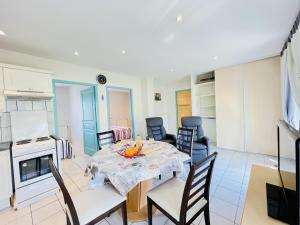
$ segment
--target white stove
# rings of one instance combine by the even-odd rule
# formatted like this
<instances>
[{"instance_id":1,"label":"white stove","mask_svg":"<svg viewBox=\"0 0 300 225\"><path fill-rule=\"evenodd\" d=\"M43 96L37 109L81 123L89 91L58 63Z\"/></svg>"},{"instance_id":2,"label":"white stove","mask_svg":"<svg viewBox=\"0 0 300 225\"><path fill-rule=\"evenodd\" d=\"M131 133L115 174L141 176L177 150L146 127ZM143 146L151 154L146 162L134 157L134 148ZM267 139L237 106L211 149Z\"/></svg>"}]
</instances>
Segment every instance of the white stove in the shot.
<instances>
[{"instance_id":1,"label":"white stove","mask_svg":"<svg viewBox=\"0 0 300 225\"><path fill-rule=\"evenodd\" d=\"M12 133L13 143L11 151L14 178L15 196L15 208L25 206L51 194L58 190L58 186L51 172L49 165L49 160L53 160L56 166L60 169L60 158L58 155L56 145L56 141L49 136L47 118L46 112L42 111L38 112L12 112L11 115Z\"/></svg>"},{"instance_id":2,"label":"white stove","mask_svg":"<svg viewBox=\"0 0 300 225\"><path fill-rule=\"evenodd\" d=\"M44 137L43 137L35 139L28 139L15 142L12 147L12 156L15 157L24 155L39 152L37 151L42 151L54 148L56 148L56 144L55 140L50 137L46 136Z\"/></svg>"}]
</instances>

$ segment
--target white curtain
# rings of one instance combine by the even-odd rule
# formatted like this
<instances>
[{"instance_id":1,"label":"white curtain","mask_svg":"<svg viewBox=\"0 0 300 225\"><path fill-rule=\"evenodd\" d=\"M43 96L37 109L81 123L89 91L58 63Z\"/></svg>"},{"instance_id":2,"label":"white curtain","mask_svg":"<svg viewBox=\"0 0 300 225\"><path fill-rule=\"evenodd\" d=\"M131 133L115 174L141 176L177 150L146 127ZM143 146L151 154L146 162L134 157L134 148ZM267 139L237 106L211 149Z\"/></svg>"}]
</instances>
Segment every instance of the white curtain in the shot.
<instances>
[{"instance_id":1,"label":"white curtain","mask_svg":"<svg viewBox=\"0 0 300 225\"><path fill-rule=\"evenodd\" d=\"M284 51L282 56L281 57L281 87L282 105L283 119L287 122L289 122L288 115L288 104L289 100L288 93L290 89L289 88L288 74L287 65L287 51Z\"/></svg>"},{"instance_id":2,"label":"white curtain","mask_svg":"<svg viewBox=\"0 0 300 225\"><path fill-rule=\"evenodd\" d=\"M300 60L300 31L298 30L293 36L291 41L288 45L281 58L282 88L282 102L283 116L284 120L299 130L300 120Z\"/></svg>"},{"instance_id":3,"label":"white curtain","mask_svg":"<svg viewBox=\"0 0 300 225\"><path fill-rule=\"evenodd\" d=\"M300 45L299 40L300 42L299 35L299 29L294 35L291 41L288 45L287 52L287 56L288 74L291 87L291 90L296 102L298 107L300 107L300 70L299 53L300 55L299 48Z\"/></svg>"}]
</instances>

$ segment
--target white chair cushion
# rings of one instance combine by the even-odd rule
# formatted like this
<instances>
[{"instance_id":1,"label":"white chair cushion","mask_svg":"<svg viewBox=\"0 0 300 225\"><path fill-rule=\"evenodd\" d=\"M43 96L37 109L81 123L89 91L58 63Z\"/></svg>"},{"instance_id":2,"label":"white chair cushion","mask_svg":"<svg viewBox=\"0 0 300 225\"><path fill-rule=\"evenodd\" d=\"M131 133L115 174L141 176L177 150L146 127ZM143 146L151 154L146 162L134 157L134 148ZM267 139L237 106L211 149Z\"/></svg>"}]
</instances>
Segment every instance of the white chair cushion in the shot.
<instances>
[{"instance_id":1,"label":"white chair cushion","mask_svg":"<svg viewBox=\"0 0 300 225\"><path fill-rule=\"evenodd\" d=\"M82 192L74 197L72 197L73 202L79 219L80 224L86 224L94 219L110 210L124 201L126 201L126 197L124 197L111 186L109 185L105 185L95 190L90 190Z\"/></svg>"},{"instance_id":2,"label":"white chair cushion","mask_svg":"<svg viewBox=\"0 0 300 225\"><path fill-rule=\"evenodd\" d=\"M160 185L154 189L149 192L147 196L150 198L158 205L168 213L175 219L179 222L182 198L184 190L185 184L186 183L177 178L174 178ZM192 208L188 210L186 218L188 222L207 202L204 198L200 200L192 207ZM195 199L201 194L204 192L201 192L198 194L190 200L190 203Z\"/></svg>"}]
</instances>

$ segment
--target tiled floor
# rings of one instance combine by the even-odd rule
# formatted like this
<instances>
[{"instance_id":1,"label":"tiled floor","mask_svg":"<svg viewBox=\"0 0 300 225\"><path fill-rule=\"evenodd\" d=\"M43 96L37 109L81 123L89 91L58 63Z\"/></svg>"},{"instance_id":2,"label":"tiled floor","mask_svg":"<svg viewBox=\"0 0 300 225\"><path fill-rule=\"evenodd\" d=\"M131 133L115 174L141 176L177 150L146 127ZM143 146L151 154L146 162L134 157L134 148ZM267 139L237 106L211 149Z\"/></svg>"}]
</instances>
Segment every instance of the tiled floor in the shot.
<instances>
[{"instance_id":1,"label":"tiled floor","mask_svg":"<svg viewBox=\"0 0 300 225\"><path fill-rule=\"evenodd\" d=\"M243 153L220 149L216 149L219 153L214 170L211 187L211 201L210 205L211 217L211 225L237 225L241 223L244 204L252 165L256 164L275 168L276 158L263 155ZM0 224L17 225L31 225L35 224L44 225L62 225L66 224L65 215L63 209L63 200L61 192L46 198L25 208L19 209L16 211L9 209L0 212ZM87 156L78 156L72 160L64 160L63 163L64 170L63 177L67 187L71 195L75 195L87 188L89 179L83 176L83 172L88 160ZM116 213L100 223L102 225L122 225L121 217ZM153 225L171 225L174 224L159 212L157 212L154 218ZM201 215L194 223L196 225L205 225L204 220ZM147 221L135 223L131 225L146 225ZM287 170L291 170L289 162L284 164Z\"/></svg>"}]
</instances>

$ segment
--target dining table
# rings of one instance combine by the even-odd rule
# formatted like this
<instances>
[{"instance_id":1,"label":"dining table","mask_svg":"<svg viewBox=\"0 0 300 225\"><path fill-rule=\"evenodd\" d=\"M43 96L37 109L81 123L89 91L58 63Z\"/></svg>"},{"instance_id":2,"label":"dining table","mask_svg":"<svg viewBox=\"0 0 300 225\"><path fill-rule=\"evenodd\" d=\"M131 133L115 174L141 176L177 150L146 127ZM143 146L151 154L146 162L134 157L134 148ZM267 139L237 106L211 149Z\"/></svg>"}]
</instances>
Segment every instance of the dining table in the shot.
<instances>
[{"instance_id":1,"label":"dining table","mask_svg":"<svg viewBox=\"0 0 300 225\"><path fill-rule=\"evenodd\" d=\"M97 163L99 172L105 176L120 194L127 197L127 208L128 220L132 222L141 221L147 219L147 192L151 190L155 186L153 180L159 177L163 179L167 177L172 177L174 171L178 175L185 172L184 162L190 159L189 155L180 151L172 145L164 142L149 140L151 141L140 140L141 147L139 153L135 156L131 158L127 157L122 154L127 149L135 145L136 141L122 141L115 144L108 145L93 155L91 160ZM156 209L152 210L154 214Z\"/></svg>"}]
</instances>

